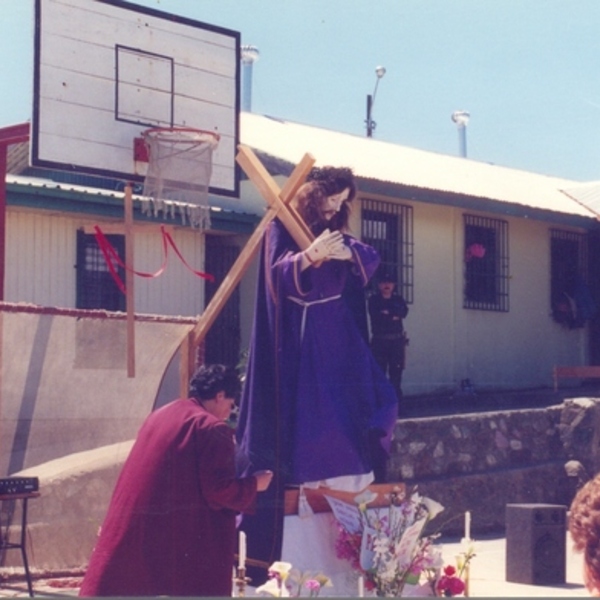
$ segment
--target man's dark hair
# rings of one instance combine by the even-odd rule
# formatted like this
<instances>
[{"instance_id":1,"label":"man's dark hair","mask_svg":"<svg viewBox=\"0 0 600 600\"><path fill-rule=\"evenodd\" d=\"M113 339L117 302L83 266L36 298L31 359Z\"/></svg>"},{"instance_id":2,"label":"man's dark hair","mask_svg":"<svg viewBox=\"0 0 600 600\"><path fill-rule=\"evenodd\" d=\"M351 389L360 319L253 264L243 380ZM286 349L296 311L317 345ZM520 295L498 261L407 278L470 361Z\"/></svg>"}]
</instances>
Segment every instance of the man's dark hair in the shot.
<instances>
[{"instance_id":1,"label":"man's dark hair","mask_svg":"<svg viewBox=\"0 0 600 600\"><path fill-rule=\"evenodd\" d=\"M314 167L309 174L307 178L307 182L317 182L327 196L335 195L347 189L350 191L348 202L352 201L356 194L356 185L352 168L344 167L323 166L325 167Z\"/></svg>"},{"instance_id":2,"label":"man's dark hair","mask_svg":"<svg viewBox=\"0 0 600 600\"><path fill-rule=\"evenodd\" d=\"M354 198L357 190L353 172L350 168L342 167L325 166L313 168L307 178L307 183L300 187L296 197L296 204L300 213L308 226L315 235L319 235L324 229L347 231L350 215L350 204ZM349 190L348 200L342 203L338 212L333 216L329 222L322 220L321 211L324 200L329 196L338 194L347 189Z\"/></svg>"},{"instance_id":3,"label":"man's dark hair","mask_svg":"<svg viewBox=\"0 0 600 600\"><path fill-rule=\"evenodd\" d=\"M241 384L238 374L234 368L219 364L214 364L210 365L203 365L198 368L191 378L189 388L189 396L199 400L208 400L212 399L220 392L224 392L226 397L237 399L240 393Z\"/></svg>"}]
</instances>

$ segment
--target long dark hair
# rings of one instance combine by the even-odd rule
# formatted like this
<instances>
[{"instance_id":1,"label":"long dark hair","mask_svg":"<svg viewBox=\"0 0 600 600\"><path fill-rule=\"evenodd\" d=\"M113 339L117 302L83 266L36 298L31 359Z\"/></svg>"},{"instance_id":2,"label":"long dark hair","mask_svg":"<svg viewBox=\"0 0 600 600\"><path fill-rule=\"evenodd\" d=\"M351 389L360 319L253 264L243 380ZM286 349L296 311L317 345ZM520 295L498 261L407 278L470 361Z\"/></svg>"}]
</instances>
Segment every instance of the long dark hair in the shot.
<instances>
[{"instance_id":1,"label":"long dark hair","mask_svg":"<svg viewBox=\"0 0 600 600\"><path fill-rule=\"evenodd\" d=\"M356 194L356 185L351 168L326 166L313 169L307 178L307 182L299 190L296 196L295 201L298 210L313 233L317 235L326 228L345 231L348 227L351 210L349 203L353 200ZM321 210L324 200L329 196L341 193L346 189L350 190L347 201L343 202L339 210L328 223L323 219Z\"/></svg>"}]
</instances>

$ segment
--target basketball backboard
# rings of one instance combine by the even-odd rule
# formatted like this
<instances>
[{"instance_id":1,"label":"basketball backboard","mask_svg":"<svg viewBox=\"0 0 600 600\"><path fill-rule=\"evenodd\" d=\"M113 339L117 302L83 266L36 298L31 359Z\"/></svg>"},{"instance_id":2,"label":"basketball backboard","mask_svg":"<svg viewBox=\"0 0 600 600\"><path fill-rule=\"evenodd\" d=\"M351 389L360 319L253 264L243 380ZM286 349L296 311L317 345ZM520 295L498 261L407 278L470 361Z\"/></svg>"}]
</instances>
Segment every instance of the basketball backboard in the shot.
<instances>
[{"instance_id":1,"label":"basketball backboard","mask_svg":"<svg viewBox=\"0 0 600 600\"><path fill-rule=\"evenodd\" d=\"M80 172L138 182L144 178L135 171L133 142L144 130L154 127L193 127L218 133L221 139L214 153L210 191L236 197L239 192L239 178L235 160L239 139L240 33L119 0L36 0L34 68L34 101L31 138L31 165Z\"/></svg>"}]
</instances>

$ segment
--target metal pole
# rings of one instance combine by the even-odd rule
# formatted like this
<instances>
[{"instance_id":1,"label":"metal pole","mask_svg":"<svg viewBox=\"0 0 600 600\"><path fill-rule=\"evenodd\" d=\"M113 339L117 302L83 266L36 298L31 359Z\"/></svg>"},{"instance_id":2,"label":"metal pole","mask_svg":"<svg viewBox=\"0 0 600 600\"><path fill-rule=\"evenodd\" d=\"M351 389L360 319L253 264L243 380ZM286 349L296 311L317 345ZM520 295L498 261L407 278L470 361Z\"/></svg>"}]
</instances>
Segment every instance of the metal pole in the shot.
<instances>
[{"instance_id":1,"label":"metal pole","mask_svg":"<svg viewBox=\"0 0 600 600\"><path fill-rule=\"evenodd\" d=\"M373 129L373 122L371 117L372 113L372 95L368 94L367 97L367 112L366 121L367 133L367 137L372 137Z\"/></svg>"},{"instance_id":2,"label":"metal pole","mask_svg":"<svg viewBox=\"0 0 600 600\"><path fill-rule=\"evenodd\" d=\"M4 301L5 270L6 262L6 182L7 160L7 145L0 143L0 301Z\"/></svg>"},{"instance_id":3,"label":"metal pole","mask_svg":"<svg viewBox=\"0 0 600 600\"><path fill-rule=\"evenodd\" d=\"M458 128L459 144L459 148L460 156L466 158L467 154L466 130L466 125L459 125Z\"/></svg>"}]
</instances>

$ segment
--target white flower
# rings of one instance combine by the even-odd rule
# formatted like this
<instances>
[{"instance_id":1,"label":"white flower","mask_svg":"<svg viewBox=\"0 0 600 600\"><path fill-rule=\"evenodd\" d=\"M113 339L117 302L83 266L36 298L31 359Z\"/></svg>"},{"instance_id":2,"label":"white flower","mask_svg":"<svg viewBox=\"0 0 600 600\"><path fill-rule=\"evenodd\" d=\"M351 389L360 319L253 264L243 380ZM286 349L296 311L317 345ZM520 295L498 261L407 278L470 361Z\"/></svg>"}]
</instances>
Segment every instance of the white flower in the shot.
<instances>
[{"instance_id":1,"label":"white flower","mask_svg":"<svg viewBox=\"0 0 600 600\"><path fill-rule=\"evenodd\" d=\"M385 581L392 582L396 579L397 574L397 570L396 566L393 561L389 561L383 564L383 569L378 569L378 574L381 579Z\"/></svg>"},{"instance_id":2,"label":"white flower","mask_svg":"<svg viewBox=\"0 0 600 600\"><path fill-rule=\"evenodd\" d=\"M289 592L285 585L280 585L276 578L271 578L264 584L255 589L257 594L269 594L275 597L289 597Z\"/></svg>"},{"instance_id":3,"label":"white flower","mask_svg":"<svg viewBox=\"0 0 600 600\"><path fill-rule=\"evenodd\" d=\"M269 572L276 573L284 579L292 568L292 564L288 562L280 561L276 561L268 568Z\"/></svg>"},{"instance_id":4,"label":"white flower","mask_svg":"<svg viewBox=\"0 0 600 600\"><path fill-rule=\"evenodd\" d=\"M373 549L376 556L381 556L387 553L389 549L389 539L381 536L374 540Z\"/></svg>"},{"instance_id":5,"label":"white flower","mask_svg":"<svg viewBox=\"0 0 600 600\"><path fill-rule=\"evenodd\" d=\"M423 557L423 568L428 569L438 569L442 568L444 564L441 547L431 544L427 546L425 553Z\"/></svg>"},{"instance_id":6,"label":"white flower","mask_svg":"<svg viewBox=\"0 0 600 600\"><path fill-rule=\"evenodd\" d=\"M467 555L471 555L471 556L475 555L477 547L475 540L471 539L463 538L461 541L462 548L463 553Z\"/></svg>"},{"instance_id":7,"label":"white flower","mask_svg":"<svg viewBox=\"0 0 600 600\"><path fill-rule=\"evenodd\" d=\"M429 514L429 518L432 519L444 510L444 506L437 502L427 497L422 497L421 502L426 508Z\"/></svg>"},{"instance_id":8,"label":"white flower","mask_svg":"<svg viewBox=\"0 0 600 600\"><path fill-rule=\"evenodd\" d=\"M371 503L377 499L378 495L377 493L373 492L367 487L363 492L354 497L354 502L359 505L359 509L364 511L367 505Z\"/></svg>"}]
</instances>

